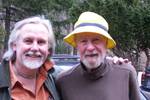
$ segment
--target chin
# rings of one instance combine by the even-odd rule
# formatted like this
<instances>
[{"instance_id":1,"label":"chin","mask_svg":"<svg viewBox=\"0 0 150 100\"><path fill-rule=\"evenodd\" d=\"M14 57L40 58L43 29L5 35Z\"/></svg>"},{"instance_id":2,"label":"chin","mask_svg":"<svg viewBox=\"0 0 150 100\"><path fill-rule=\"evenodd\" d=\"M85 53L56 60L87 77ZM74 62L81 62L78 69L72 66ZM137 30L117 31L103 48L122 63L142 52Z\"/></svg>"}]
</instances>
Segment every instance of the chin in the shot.
<instances>
[{"instance_id":1,"label":"chin","mask_svg":"<svg viewBox=\"0 0 150 100\"><path fill-rule=\"evenodd\" d=\"M42 61L32 61L28 62L30 61L26 62L28 61L24 62L24 65L29 69L37 69L41 67L43 63Z\"/></svg>"},{"instance_id":2,"label":"chin","mask_svg":"<svg viewBox=\"0 0 150 100\"><path fill-rule=\"evenodd\" d=\"M86 67L90 69L97 68L101 63L98 61L93 62L89 62L86 60L84 60L83 63Z\"/></svg>"},{"instance_id":3,"label":"chin","mask_svg":"<svg viewBox=\"0 0 150 100\"><path fill-rule=\"evenodd\" d=\"M99 58L91 60L84 59L82 62L83 62L86 67L90 69L95 68L96 68L101 65L101 64L104 60L100 57Z\"/></svg>"}]
</instances>

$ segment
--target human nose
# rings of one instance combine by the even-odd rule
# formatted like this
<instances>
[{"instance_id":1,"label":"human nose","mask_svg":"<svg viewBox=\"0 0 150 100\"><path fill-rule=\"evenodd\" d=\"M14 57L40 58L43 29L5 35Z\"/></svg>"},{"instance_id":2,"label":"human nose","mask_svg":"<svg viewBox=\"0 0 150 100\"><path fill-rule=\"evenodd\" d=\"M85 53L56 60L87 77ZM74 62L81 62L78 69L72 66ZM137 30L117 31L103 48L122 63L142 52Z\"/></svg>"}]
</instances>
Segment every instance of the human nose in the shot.
<instances>
[{"instance_id":1,"label":"human nose","mask_svg":"<svg viewBox=\"0 0 150 100\"><path fill-rule=\"evenodd\" d=\"M33 42L31 49L33 51L37 51L39 49L38 44L37 42Z\"/></svg>"},{"instance_id":2,"label":"human nose","mask_svg":"<svg viewBox=\"0 0 150 100\"><path fill-rule=\"evenodd\" d=\"M94 44L92 42L88 42L87 46L87 50L91 51L95 49Z\"/></svg>"}]
</instances>

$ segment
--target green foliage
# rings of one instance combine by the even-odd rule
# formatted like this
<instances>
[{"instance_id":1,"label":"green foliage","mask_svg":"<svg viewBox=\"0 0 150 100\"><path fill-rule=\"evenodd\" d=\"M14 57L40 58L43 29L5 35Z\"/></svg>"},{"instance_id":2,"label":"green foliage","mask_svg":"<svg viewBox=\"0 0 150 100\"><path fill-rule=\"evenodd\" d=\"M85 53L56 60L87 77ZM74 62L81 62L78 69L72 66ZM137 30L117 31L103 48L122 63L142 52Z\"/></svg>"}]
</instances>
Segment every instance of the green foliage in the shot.
<instances>
[{"instance_id":1,"label":"green foliage","mask_svg":"<svg viewBox=\"0 0 150 100\"><path fill-rule=\"evenodd\" d=\"M119 56L125 57L131 60L135 66L137 65L138 67L138 62L139 52L141 51L145 51L146 53L147 48L150 48L150 23L150 0L80 0L82 1L78 0L75 2L74 2L72 7L70 8L69 13L71 17L71 21L74 23L78 18L81 13L85 11L92 11L97 13L101 15L108 21L109 25L109 32L113 38L114 38L117 43L117 46L113 50L116 55ZM146 56L149 58L150 58L148 55ZM147 60L150 61L150 59Z\"/></svg>"},{"instance_id":2,"label":"green foliage","mask_svg":"<svg viewBox=\"0 0 150 100\"><path fill-rule=\"evenodd\" d=\"M12 5L21 10L22 12L23 10L23 14L28 14L25 16L29 16L39 14L44 14L48 12L46 12L49 8L50 0L27 0L29 1L21 0L10 0Z\"/></svg>"},{"instance_id":3,"label":"green foliage","mask_svg":"<svg viewBox=\"0 0 150 100\"><path fill-rule=\"evenodd\" d=\"M110 30L109 31L112 37L116 40L117 44L116 48L120 50L121 51L127 52L131 52L133 50L140 51L138 50L143 50L146 48L150 48L150 33L149 35L150 29L150 1L148 0L30 0L26 1L22 0L8 0L5 5L11 5L15 8L12 11L12 13L11 18L14 20L18 19L17 20L21 19L25 17L36 15L44 15L51 19L52 21L56 36L57 39L61 39L64 37L65 33L62 29L66 29L69 31L72 23L75 23L81 13L85 11L92 11L97 13L103 16L108 21Z\"/></svg>"},{"instance_id":4,"label":"green foliage","mask_svg":"<svg viewBox=\"0 0 150 100\"><path fill-rule=\"evenodd\" d=\"M72 4L72 1L74 0L48 0L50 1L49 8L52 10L59 11L57 12L64 10L68 10L68 8L70 8Z\"/></svg>"},{"instance_id":5,"label":"green foliage","mask_svg":"<svg viewBox=\"0 0 150 100\"><path fill-rule=\"evenodd\" d=\"M63 40L56 40L57 46L55 50L56 54L57 53L69 54L70 52L70 50L67 45L63 42L61 41Z\"/></svg>"},{"instance_id":6,"label":"green foliage","mask_svg":"<svg viewBox=\"0 0 150 100\"><path fill-rule=\"evenodd\" d=\"M75 22L75 21L81 12L86 11L93 11L105 17L108 22L110 27L110 31L109 32L112 36L117 42L117 48L129 52L132 48L135 49L140 49L149 47L148 42L149 44L150 38L149 33L150 27L149 23L150 15L149 16L150 11L149 6L146 6L145 8L145 4L140 2L139 0L128 0L130 1L124 0L82 0L84 1L78 4L74 4L70 10L70 14L73 22Z\"/></svg>"},{"instance_id":7,"label":"green foliage","mask_svg":"<svg viewBox=\"0 0 150 100\"><path fill-rule=\"evenodd\" d=\"M68 18L67 13L68 15L68 11L72 4L72 0L30 0L26 1L22 0L7 0L7 3L6 0L4 0L4 3L3 1L4 8L11 8L9 9L11 13L10 15L11 19L11 21L17 22L15 21L17 21L25 18L31 16L39 15L43 15L50 19L51 19L53 26L55 31L54 31L56 35L56 38L59 39L64 37L65 36L61 34L62 32L61 33L62 26L67 27L68 25L66 24L70 24ZM61 16L65 15L66 15L66 19L61 19Z\"/></svg>"}]
</instances>

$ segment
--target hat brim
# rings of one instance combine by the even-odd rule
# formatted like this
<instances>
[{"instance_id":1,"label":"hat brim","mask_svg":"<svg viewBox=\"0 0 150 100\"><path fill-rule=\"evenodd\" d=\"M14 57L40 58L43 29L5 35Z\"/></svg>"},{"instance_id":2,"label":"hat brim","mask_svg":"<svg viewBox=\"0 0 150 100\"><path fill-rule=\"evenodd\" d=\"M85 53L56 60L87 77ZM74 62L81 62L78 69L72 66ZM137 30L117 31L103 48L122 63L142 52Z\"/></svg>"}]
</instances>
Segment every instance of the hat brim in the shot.
<instances>
[{"instance_id":1,"label":"hat brim","mask_svg":"<svg viewBox=\"0 0 150 100\"><path fill-rule=\"evenodd\" d=\"M92 26L83 26L85 27L80 27L75 29L75 30L65 37L64 36L64 41L71 45L71 46L76 47L76 43L74 38L75 36L75 34L79 34L87 32L90 33L95 33L103 36L107 38L107 48L112 48L116 46L116 43L108 33L109 32L107 32L104 30L100 28Z\"/></svg>"}]
</instances>

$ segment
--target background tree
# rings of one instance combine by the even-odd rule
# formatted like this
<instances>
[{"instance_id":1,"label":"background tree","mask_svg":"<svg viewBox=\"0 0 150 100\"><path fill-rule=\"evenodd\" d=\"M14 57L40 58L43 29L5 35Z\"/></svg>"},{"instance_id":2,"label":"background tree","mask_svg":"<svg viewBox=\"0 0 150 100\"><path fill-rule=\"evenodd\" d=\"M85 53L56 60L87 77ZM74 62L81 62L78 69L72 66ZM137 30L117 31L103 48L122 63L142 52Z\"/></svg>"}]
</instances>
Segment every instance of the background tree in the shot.
<instances>
[{"instance_id":1,"label":"background tree","mask_svg":"<svg viewBox=\"0 0 150 100\"><path fill-rule=\"evenodd\" d=\"M100 0L102 1L96 0L84 0L78 4L73 3L75 4L71 7L70 13L72 20L73 21L78 18L75 16L79 16L80 13L84 11L93 11L98 13L106 18L109 24L110 30L109 32L116 41L117 43L117 45L115 49L113 49L113 51L115 54L115 55L124 57L130 59L133 63L138 70L139 65L138 60L140 51L145 51L148 59L147 64L148 65L150 61L149 56L149 51L150 45L148 45L150 41L150 33L149 35L150 30L148 29L150 29L149 25L150 13L149 5L150 5L147 1L134 0L130 1L122 0Z\"/></svg>"},{"instance_id":2,"label":"background tree","mask_svg":"<svg viewBox=\"0 0 150 100\"><path fill-rule=\"evenodd\" d=\"M26 1L22 0L2 0L2 6L1 8L3 12L3 16L4 16L2 20L5 20L5 27L4 27L6 31L6 33L4 41L5 41L4 44L4 49L7 49L7 43L11 28L11 24L12 24L17 21L27 17L29 16L40 15L44 15L48 9L49 0L30 0Z\"/></svg>"},{"instance_id":3,"label":"background tree","mask_svg":"<svg viewBox=\"0 0 150 100\"><path fill-rule=\"evenodd\" d=\"M68 53L70 51L62 49L64 48L64 44L60 38L62 39L64 37L64 33L68 33L69 30L70 32L70 26L72 29L71 23L70 25L68 18L69 20L68 11L72 4L72 0L43 0L30 0L26 1L22 0L3 0L3 8L5 11L4 17L5 19L5 24L6 34L7 32L5 39L5 43L7 43L9 35L10 29L10 25L17 21L25 18L30 16L41 15L46 17L50 19L52 19L51 20L53 24L56 37L57 38L56 41L58 45L56 48L57 53L58 52L60 52L67 51L64 53ZM5 49L7 45L8 44L5 44Z\"/></svg>"},{"instance_id":4,"label":"background tree","mask_svg":"<svg viewBox=\"0 0 150 100\"><path fill-rule=\"evenodd\" d=\"M150 1L148 0L43 0L45 1L39 0L30 0L26 1L22 0L7 0L3 0L3 8L5 12L6 10L5 19L5 24L6 32L9 36L7 29L8 31L10 29L6 26L9 26L9 21L14 22L29 16L39 15L43 15L50 19L52 22L56 38L57 45L56 49L56 53L74 53L74 50L64 43L62 39L63 37L73 30L73 25L78 18L78 17L82 12L87 11L92 11L97 13L103 16L108 21L110 29L109 32L114 39L116 40L117 44L116 48L112 49L115 55L124 57L130 59L138 70L139 64L138 65L139 59L139 54L142 50L146 53L148 61L147 62L147 66L149 66L150 64L150 33L149 35L150 29Z\"/></svg>"},{"instance_id":5,"label":"background tree","mask_svg":"<svg viewBox=\"0 0 150 100\"><path fill-rule=\"evenodd\" d=\"M5 33L6 33L3 27L2 26L1 24L0 27L0 62L2 58L1 58L3 54L4 47L3 43L4 45L4 41Z\"/></svg>"}]
</instances>

